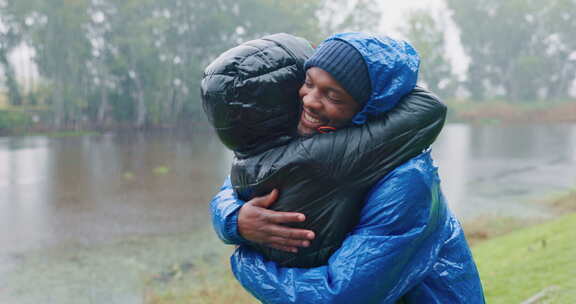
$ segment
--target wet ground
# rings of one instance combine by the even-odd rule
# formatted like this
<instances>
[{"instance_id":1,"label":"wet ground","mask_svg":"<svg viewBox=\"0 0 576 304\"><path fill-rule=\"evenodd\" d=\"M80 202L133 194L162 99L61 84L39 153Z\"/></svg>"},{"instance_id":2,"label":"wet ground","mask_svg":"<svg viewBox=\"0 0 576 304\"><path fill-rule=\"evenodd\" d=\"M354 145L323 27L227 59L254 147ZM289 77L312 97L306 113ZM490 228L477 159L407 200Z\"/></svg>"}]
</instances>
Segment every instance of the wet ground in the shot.
<instances>
[{"instance_id":1,"label":"wet ground","mask_svg":"<svg viewBox=\"0 0 576 304\"><path fill-rule=\"evenodd\" d=\"M207 205L226 175L230 164L231 156L211 133L181 134L166 132L145 134L113 134L67 138L25 137L0 138L0 272L0 303L142 303L148 291L176 278L186 277L192 285L195 277L205 280L211 275L208 270L213 263L225 263L225 252L211 231ZM547 217L549 212L544 205L529 202L576 186L576 125L503 126L472 126L455 124L447 126L432 150L443 180L443 188L452 209L464 221L483 215L530 217Z\"/></svg>"}]
</instances>

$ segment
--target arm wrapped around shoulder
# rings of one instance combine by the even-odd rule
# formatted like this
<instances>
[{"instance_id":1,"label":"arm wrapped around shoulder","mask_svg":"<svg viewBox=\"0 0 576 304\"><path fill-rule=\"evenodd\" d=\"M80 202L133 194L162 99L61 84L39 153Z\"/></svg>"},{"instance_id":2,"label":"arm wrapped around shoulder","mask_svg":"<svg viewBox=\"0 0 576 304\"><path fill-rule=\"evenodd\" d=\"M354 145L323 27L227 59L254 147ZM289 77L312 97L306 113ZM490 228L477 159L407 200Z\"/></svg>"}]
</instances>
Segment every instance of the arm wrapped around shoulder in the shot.
<instances>
[{"instance_id":1,"label":"arm wrapped around shoulder","mask_svg":"<svg viewBox=\"0 0 576 304\"><path fill-rule=\"evenodd\" d=\"M307 151L310 158L321 164L326 170L323 175L328 176L337 181L344 178L357 184L372 184L395 168L418 155L432 144L440 133L445 123L447 108L434 93L417 86L407 95L403 97L393 109L383 114L371 118L367 123L346 128L333 133L316 136L302 142L303 150Z\"/></svg>"}]
</instances>

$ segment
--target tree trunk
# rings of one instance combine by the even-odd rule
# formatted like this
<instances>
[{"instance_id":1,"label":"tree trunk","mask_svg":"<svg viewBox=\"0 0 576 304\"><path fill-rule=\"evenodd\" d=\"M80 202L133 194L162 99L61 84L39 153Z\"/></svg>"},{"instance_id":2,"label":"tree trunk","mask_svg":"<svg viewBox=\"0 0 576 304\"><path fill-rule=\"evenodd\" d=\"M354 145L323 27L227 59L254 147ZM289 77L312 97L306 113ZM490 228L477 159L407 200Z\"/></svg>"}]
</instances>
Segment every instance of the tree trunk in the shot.
<instances>
[{"instance_id":1,"label":"tree trunk","mask_svg":"<svg viewBox=\"0 0 576 304\"><path fill-rule=\"evenodd\" d=\"M54 124L57 129L60 129L64 124L64 106L63 101L64 97L62 84L58 81L56 81L55 84L54 99L52 102L52 107L54 114Z\"/></svg>"},{"instance_id":2,"label":"tree trunk","mask_svg":"<svg viewBox=\"0 0 576 304\"><path fill-rule=\"evenodd\" d=\"M5 52L6 51L0 51L0 66L2 66L4 71L6 85L8 89L8 99L10 104L14 106L18 106L22 104L22 98L20 92L18 83L15 74L15 72L10 63Z\"/></svg>"},{"instance_id":3,"label":"tree trunk","mask_svg":"<svg viewBox=\"0 0 576 304\"><path fill-rule=\"evenodd\" d=\"M147 109L144 96L143 87L140 80L138 75L136 73L133 78L136 89L135 95L136 101L136 116L135 127L138 129L142 129L146 123L147 113Z\"/></svg>"},{"instance_id":4,"label":"tree trunk","mask_svg":"<svg viewBox=\"0 0 576 304\"><path fill-rule=\"evenodd\" d=\"M100 102L97 115L97 125L103 128L104 126L105 128L107 115L109 111L108 95L108 91L104 85L102 85L101 89L100 98Z\"/></svg>"}]
</instances>

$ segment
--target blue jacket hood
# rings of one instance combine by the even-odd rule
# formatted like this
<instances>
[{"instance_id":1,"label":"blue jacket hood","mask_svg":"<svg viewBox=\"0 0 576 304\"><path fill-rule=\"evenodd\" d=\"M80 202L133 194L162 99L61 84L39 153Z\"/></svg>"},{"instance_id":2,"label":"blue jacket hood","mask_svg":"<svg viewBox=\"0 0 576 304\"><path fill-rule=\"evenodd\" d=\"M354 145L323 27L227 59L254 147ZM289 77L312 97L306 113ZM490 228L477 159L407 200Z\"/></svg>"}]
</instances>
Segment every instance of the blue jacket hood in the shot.
<instances>
[{"instance_id":1,"label":"blue jacket hood","mask_svg":"<svg viewBox=\"0 0 576 304\"><path fill-rule=\"evenodd\" d=\"M395 106L401 98L412 90L415 86L417 81L419 68L420 59L418 53L408 42L384 36L378 36L366 33L352 32L335 34L322 43L332 40L341 40L353 46L362 56L368 68L369 75L371 82L372 92L370 97L360 112L355 115L352 121L355 124L363 124L369 116L374 116L386 112Z\"/></svg>"}]
</instances>

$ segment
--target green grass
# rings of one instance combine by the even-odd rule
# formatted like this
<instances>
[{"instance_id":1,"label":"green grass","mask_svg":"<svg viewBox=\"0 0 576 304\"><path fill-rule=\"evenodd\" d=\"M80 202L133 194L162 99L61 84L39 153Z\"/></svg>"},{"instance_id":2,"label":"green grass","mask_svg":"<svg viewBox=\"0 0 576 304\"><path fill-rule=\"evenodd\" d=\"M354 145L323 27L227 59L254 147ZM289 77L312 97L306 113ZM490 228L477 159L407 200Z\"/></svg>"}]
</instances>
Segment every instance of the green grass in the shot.
<instances>
[{"instance_id":1,"label":"green grass","mask_svg":"<svg viewBox=\"0 0 576 304\"><path fill-rule=\"evenodd\" d=\"M223 303L246 304L258 303L258 301L246 291L242 287L234 277L230 270L229 261L229 257L232 253L232 246L224 246L218 243L219 247L218 253L213 255L216 259L209 263L199 261L195 263L195 267L192 273L181 275L177 274L165 284L160 284L152 279L147 282L148 287L145 297L144 303L149 304L210 304Z\"/></svg>"},{"instance_id":2,"label":"green grass","mask_svg":"<svg viewBox=\"0 0 576 304\"><path fill-rule=\"evenodd\" d=\"M563 213L567 213L576 212L576 186L566 193L557 193L552 195L547 201L549 205L559 212Z\"/></svg>"},{"instance_id":3,"label":"green grass","mask_svg":"<svg viewBox=\"0 0 576 304\"><path fill-rule=\"evenodd\" d=\"M531 220L499 217L493 218L482 218L464 224L468 239L473 245L474 256L479 269L486 297L488 303L520 303L538 294L543 294L543 298L533 303L576 303L576 226L576 213L572 213L544 223L540 220ZM207 264L199 263L197 271L191 280L175 280L160 288L151 284L145 303L150 304L217 303L232 303L245 304L258 302L241 287L230 272L228 258L232 248L217 243L210 245L219 248L217 262ZM576 211L576 191L572 190L567 192L555 194L539 203L548 205L559 213L566 213Z\"/></svg>"},{"instance_id":4,"label":"green grass","mask_svg":"<svg viewBox=\"0 0 576 304\"><path fill-rule=\"evenodd\" d=\"M576 213L546 223L518 230L480 243L473 247L474 256L480 272L487 303L521 303L538 294L542 295L541 300L532 303L576 303L576 232ZM156 290L149 293L145 302L149 304L218 303L258 303L235 280L229 270L227 254L223 254L216 266L199 267L194 283L175 284L162 291Z\"/></svg>"},{"instance_id":5,"label":"green grass","mask_svg":"<svg viewBox=\"0 0 576 304\"><path fill-rule=\"evenodd\" d=\"M552 290L545 294L545 300L549 303L576 303L576 239L576 214L571 214L551 222L513 232L507 235L483 242L473 248L475 259L480 271L486 297L488 303L520 303L545 290Z\"/></svg>"}]
</instances>

